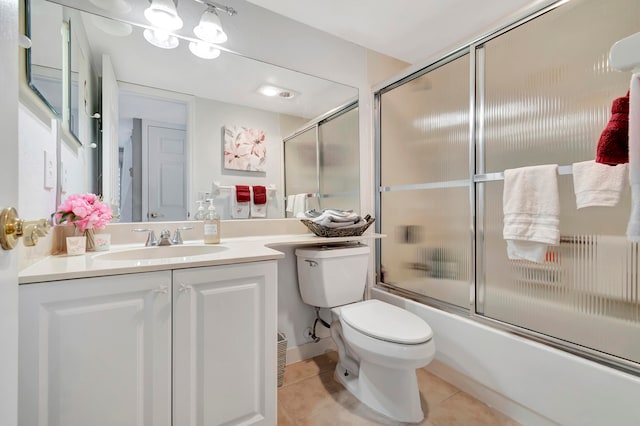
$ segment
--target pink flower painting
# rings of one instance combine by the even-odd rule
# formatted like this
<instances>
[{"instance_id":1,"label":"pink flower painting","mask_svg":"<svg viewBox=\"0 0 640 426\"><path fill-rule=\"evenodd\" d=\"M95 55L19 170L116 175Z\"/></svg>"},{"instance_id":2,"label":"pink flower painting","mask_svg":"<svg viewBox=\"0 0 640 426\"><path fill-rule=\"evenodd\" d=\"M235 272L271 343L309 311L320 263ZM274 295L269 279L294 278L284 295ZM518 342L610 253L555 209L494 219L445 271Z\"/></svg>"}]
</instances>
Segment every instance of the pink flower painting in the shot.
<instances>
[{"instance_id":1,"label":"pink flower painting","mask_svg":"<svg viewBox=\"0 0 640 426\"><path fill-rule=\"evenodd\" d=\"M266 159L266 137L264 131L245 127L231 126L225 126L224 135L225 142L224 149L224 168L233 170L256 171L260 172L265 171Z\"/></svg>"}]
</instances>

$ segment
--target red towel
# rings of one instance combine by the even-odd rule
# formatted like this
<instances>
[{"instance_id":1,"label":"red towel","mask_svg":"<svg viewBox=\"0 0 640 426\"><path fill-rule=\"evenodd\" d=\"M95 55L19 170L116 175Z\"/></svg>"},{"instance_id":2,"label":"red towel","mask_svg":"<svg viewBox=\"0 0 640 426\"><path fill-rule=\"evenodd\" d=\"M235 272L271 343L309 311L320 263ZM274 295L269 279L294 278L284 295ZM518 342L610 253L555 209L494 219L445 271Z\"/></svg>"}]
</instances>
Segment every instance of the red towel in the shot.
<instances>
[{"instance_id":1,"label":"red towel","mask_svg":"<svg viewBox=\"0 0 640 426\"><path fill-rule=\"evenodd\" d=\"M254 199L253 201L255 205L259 205L266 204L267 200L266 187L264 186L253 186L253 193Z\"/></svg>"},{"instance_id":2,"label":"red towel","mask_svg":"<svg viewBox=\"0 0 640 426\"><path fill-rule=\"evenodd\" d=\"M598 141L596 157L596 162L611 165L615 165L629 162L628 151L629 103L629 93L624 97L615 99L612 104L612 115L606 127L603 131Z\"/></svg>"},{"instance_id":3,"label":"red towel","mask_svg":"<svg viewBox=\"0 0 640 426\"><path fill-rule=\"evenodd\" d=\"M236 190L236 200L238 203L243 202L250 202L251 199L249 186L245 185L237 185L235 186Z\"/></svg>"}]
</instances>

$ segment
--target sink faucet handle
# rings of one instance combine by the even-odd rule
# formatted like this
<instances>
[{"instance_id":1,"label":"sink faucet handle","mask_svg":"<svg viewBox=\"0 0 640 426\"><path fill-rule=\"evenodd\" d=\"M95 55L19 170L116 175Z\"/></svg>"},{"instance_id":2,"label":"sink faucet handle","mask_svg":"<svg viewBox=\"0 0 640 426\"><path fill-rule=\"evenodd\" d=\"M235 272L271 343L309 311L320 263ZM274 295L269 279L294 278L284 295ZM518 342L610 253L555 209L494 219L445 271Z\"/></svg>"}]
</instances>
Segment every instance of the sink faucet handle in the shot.
<instances>
[{"instance_id":1,"label":"sink faucet handle","mask_svg":"<svg viewBox=\"0 0 640 426\"><path fill-rule=\"evenodd\" d=\"M171 234L169 230L165 228L161 231L160 235L160 239L158 243L159 246L163 246L172 245L172 242L170 238Z\"/></svg>"},{"instance_id":2,"label":"sink faucet handle","mask_svg":"<svg viewBox=\"0 0 640 426\"><path fill-rule=\"evenodd\" d=\"M133 232L149 232L147 240L145 244L145 246L154 246L158 245L158 241L155 235L155 233L152 229L142 228L133 229Z\"/></svg>"},{"instance_id":3,"label":"sink faucet handle","mask_svg":"<svg viewBox=\"0 0 640 426\"><path fill-rule=\"evenodd\" d=\"M174 236L172 242L174 244L183 244L183 241L180 230L181 231L194 229L191 227L179 227L177 228L176 228Z\"/></svg>"}]
</instances>

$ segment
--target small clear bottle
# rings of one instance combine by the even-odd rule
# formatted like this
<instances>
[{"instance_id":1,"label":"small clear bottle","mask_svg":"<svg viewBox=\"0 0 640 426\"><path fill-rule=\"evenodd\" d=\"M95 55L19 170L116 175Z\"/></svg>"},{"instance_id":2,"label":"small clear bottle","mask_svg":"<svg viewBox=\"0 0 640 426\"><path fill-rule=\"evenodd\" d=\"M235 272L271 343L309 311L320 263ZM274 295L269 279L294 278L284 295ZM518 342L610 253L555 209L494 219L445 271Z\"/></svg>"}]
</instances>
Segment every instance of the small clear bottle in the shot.
<instances>
[{"instance_id":1,"label":"small clear bottle","mask_svg":"<svg viewBox=\"0 0 640 426\"><path fill-rule=\"evenodd\" d=\"M208 199L210 204L204 220L204 243L209 244L215 244L220 243L220 220L214 205L213 204L213 199Z\"/></svg>"},{"instance_id":2,"label":"small clear bottle","mask_svg":"<svg viewBox=\"0 0 640 426\"><path fill-rule=\"evenodd\" d=\"M195 202L199 205L198 206L197 210L194 216L194 220L204 220L206 217L206 212L203 205L204 201L205 200L198 200Z\"/></svg>"}]
</instances>

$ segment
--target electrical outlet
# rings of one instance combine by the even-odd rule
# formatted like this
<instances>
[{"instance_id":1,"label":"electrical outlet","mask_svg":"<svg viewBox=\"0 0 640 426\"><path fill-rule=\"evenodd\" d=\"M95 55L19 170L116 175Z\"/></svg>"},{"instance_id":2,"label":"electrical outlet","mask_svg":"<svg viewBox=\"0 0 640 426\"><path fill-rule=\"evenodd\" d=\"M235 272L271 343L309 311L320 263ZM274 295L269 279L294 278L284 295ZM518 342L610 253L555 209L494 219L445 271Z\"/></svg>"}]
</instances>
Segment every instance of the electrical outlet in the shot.
<instances>
[{"instance_id":1,"label":"electrical outlet","mask_svg":"<svg viewBox=\"0 0 640 426\"><path fill-rule=\"evenodd\" d=\"M55 168L55 159L53 155L52 155L50 151L44 150L44 189L53 189L56 183Z\"/></svg>"}]
</instances>

